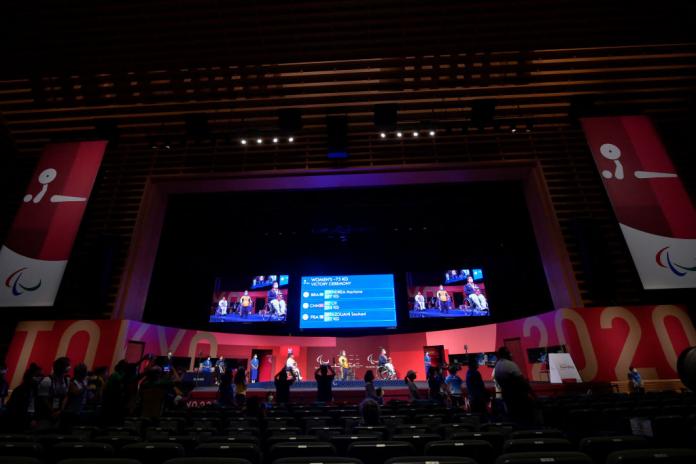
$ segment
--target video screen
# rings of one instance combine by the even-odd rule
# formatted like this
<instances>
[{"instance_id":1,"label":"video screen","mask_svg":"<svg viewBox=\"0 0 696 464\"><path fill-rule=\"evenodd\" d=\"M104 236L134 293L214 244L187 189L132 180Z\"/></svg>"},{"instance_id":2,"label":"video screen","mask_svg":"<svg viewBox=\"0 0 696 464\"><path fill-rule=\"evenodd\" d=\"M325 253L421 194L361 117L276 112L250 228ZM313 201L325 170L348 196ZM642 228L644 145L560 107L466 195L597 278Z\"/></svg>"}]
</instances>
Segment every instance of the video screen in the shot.
<instances>
[{"instance_id":1,"label":"video screen","mask_svg":"<svg viewBox=\"0 0 696 464\"><path fill-rule=\"evenodd\" d=\"M289 301L288 294L289 276L277 274L252 276L246 279L239 279L231 283L218 283L217 287L213 294L209 322L214 323L223 323L282 322L286 322Z\"/></svg>"},{"instance_id":2,"label":"video screen","mask_svg":"<svg viewBox=\"0 0 696 464\"><path fill-rule=\"evenodd\" d=\"M328 329L397 327L394 283L394 276L390 274L374 275L305 276L301 278L300 319L300 329Z\"/></svg>"},{"instance_id":3,"label":"video screen","mask_svg":"<svg viewBox=\"0 0 696 464\"><path fill-rule=\"evenodd\" d=\"M416 318L486 317L490 315L490 311L484 276L484 270L480 268L461 268L457 269L450 269L439 272L413 272L407 273L407 283L409 318Z\"/></svg>"}]
</instances>

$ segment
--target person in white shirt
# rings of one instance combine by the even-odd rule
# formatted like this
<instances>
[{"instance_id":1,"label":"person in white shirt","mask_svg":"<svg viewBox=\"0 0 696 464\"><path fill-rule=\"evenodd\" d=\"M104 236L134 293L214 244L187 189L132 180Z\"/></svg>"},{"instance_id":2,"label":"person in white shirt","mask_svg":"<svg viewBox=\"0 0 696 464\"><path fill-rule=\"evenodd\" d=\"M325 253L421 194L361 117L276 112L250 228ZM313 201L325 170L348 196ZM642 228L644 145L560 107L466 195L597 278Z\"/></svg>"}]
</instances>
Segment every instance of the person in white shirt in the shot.
<instances>
[{"instance_id":1,"label":"person in white shirt","mask_svg":"<svg viewBox=\"0 0 696 464\"><path fill-rule=\"evenodd\" d=\"M508 413L511 419L521 422L531 422L533 418L533 404L532 399L533 393L529 384L522 374L521 370L516 363L512 361L510 351L505 347L500 347L497 353L498 359L495 366L493 374L495 382L498 384Z\"/></svg>"},{"instance_id":2,"label":"person in white shirt","mask_svg":"<svg viewBox=\"0 0 696 464\"><path fill-rule=\"evenodd\" d=\"M418 311L424 311L425 309L425 301L424 297L420 291L419 291L415 297L415 307L414 309Z\"/></svg>"},{"instance_id":3,"label":"person in white shirt","mask_svg":"<svg viewBox=\"0 0 696 464\"><path fill-rule=\"evenodd\" d=\"M292 374L298 381L302 380L299 368L295 359L293 353L288 353L288 357L286 363L286 370L292 373Z\"/></svg>"},{"instance_id":4,"label":"person in white shirt","mask_svg":"<svg viewBox=\"0 0 696 464\"><path fill-rule=\"evenodd\" d=\"M225 315L227 314L228 306L228 302L225 296L224 296L219 300L218 304L219 314L221 315Z\"/></svg>"}]
</instances>

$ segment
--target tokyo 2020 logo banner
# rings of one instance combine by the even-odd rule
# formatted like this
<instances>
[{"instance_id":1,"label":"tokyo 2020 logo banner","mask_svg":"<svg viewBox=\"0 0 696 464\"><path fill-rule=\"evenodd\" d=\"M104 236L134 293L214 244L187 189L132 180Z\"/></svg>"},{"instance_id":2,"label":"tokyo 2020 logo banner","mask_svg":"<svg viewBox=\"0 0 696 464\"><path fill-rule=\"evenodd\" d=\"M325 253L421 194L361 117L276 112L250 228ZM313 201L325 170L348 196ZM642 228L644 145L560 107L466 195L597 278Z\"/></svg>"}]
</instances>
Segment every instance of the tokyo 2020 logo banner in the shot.
<instances>
[{"instance_id":1,"label":"tokyo 2020 logo banner","mask_svg":"<svg viewBox=\"0 0 696 464\"><path fill-rule=\"evenodd\" d=\"M25 193L20 207L4 244L0 250L0 307L39 306L53 306L84 211L106 148L107 141L84 142L49 144L44 150Z\"/></svg>"},{"instance_id":2,"label":"tokyo 2020 logo banner","mask_svg":"<svg viewBox=\"0 0 696 464\"><path fill-rule=\"evenodd\" d=\"M597 166L643 285L644 289L696 288L696 210L661 142L652 122L646 116L624 116L620 117L595 117L582 119L583 128Z\"/></svg>"}]
</instances>

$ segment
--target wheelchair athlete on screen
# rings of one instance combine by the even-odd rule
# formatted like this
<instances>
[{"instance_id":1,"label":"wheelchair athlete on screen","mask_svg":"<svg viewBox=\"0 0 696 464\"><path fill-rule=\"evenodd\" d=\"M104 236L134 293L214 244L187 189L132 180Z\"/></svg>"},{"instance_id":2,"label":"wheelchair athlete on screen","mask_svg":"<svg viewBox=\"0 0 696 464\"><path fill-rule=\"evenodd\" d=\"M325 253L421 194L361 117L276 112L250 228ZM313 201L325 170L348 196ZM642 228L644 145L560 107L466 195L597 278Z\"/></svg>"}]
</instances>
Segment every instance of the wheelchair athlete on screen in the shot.
<instances>
[{"instance_id":1,"label":"wheelchair athlete on screen","mask_svg":"<svg viewBox=\"0 0 696 464\"><path fill-rule=\"evenodd\" d=\"M274 282L272 287L268 294L268 300L270 305L270 309L275 318L280 319L285 319L287 312L286 302L285 301L282 292L278 287L278 282Z\"/></svg>"},{"instance_id":2,"label":"wheelchair athlete on screen","mask_svg":"<svg viewBox=\"0 0 696 464\"><path fill-rule=\"evenodd\" d=\"M475 284L472 276L468 276L466 285L464 287L464 292L469 302L473 305L475 309L484 310L488 310L488 303L486 298L481 291L478 285Z\"/></svg>"}]
</instances>

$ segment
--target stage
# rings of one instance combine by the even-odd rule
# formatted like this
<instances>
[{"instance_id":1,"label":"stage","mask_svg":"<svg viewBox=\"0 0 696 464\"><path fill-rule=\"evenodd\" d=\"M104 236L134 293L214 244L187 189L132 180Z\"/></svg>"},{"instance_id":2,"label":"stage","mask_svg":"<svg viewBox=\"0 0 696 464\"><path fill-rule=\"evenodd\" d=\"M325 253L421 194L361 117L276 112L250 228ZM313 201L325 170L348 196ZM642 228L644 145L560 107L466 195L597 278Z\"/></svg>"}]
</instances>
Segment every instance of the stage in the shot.
<instances>
[{"instance_id":1,"label":"stage","mask_svg":"<svg viewBox=\"0 0 696 464\"><path fill-rule=\"evenodd\" d=\"M583 395L589 392L595 395L616 392L616 388L609 382L551 384L547 382L531 382L532 389L538 397L551 397L569 395ZM334 403L359 404L365 397L365 383L361 381L335 381L333 388ZM374 381L375 388L381 387L384 392L384 399L386 403L392 400L409 401L409 392L404 380ZM290 399L293 403L310 404L316 401L317 386L315 381L303 381L294 383L291 387ZM215 386L201 386L196 388L191 392L187 407L201 407L215 403L219 389ZM260 382L247 385L247 397L265 399L269 392L275 392L274 382ZM428 399L428 384L424 381L416 381L421 399ZM488 391L495 397L495 384L491 381L485 382Z\"/></svg>"}]
</instances>

